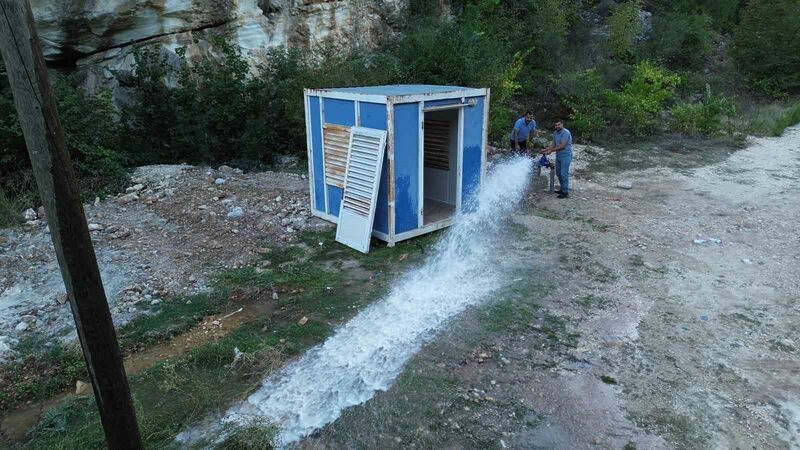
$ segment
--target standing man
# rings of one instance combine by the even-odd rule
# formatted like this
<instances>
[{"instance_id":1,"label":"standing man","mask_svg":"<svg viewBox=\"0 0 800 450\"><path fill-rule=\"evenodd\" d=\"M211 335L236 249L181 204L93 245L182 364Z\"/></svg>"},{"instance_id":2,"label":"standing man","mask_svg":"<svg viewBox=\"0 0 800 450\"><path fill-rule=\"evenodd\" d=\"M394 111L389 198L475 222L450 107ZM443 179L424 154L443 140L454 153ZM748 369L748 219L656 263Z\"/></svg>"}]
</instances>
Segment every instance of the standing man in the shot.
<instances>
[{"instance_id":1,"label":"standing man","mask_svg":"<svg viewBox=\"0 0 800 450\"><path fill-rule=\"evenodd\" d=\"M520 150L527 151L527 141L531 132L536 129L536 123L533 119L530 111L526 111L523 117L521 117L516 121L509 137L511 142L511 148L516 153L520 153Z\"/></svg>"},{"instance_id":2,"label":"standing man","mask_svg":"<svg viewBox=\"0 0 800 450\"><path fill-rule=\"evenodd\" d=\"M572 159L572 137L570 131L563 127L563 122L559 120L555 122L555 131L553 135L553 144L541 151L544 156L556 152L556 164L555 168L561 190L556 190L560 199L569 197L569 169Z\"/></svg>"}]
</instances>

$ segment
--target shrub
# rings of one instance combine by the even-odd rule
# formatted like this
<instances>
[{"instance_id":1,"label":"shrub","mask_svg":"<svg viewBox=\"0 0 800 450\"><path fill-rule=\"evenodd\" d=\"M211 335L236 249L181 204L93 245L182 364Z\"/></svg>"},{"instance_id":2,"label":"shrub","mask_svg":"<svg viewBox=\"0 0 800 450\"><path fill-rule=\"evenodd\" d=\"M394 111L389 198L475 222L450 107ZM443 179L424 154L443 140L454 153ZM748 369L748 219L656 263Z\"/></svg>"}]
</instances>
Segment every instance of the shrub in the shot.
<instances>
[{"instance_id":1,"label":"shrub","mask_svg":"<svg viewBox=\"0 0 800 450\"><path fill-rule=\"evenodd\" d=\"M262 119L263 105L259 102L262 79L249 76L250 67L237 48L219 37L212 40L218 56L214 58L206 58L193 65L186 64L183 48L179 53L183 63L175 96L179 112L178 128L175 133L179 138L178 145L185 149L187 157L195 160L228 161L235 157L268 161L272 153L264 146L264 128L270 125Z\"/></svg>"},{"instance_id":2,"label":"shrub","mask_svg":"<svg viewBox=\"0 0 800 450\"><path fill-rule=\"evenodd\" d=\"M732 32L738 20L739 12L746 3L740 0L705 0L701 1L693 0L651 0L650 3L654 8L657 13L676 13L684 15L704 15L711 19L713 27L718 30L728 32Z\"/></svg>"},{"instance_id":3,"label":"shrub","mask_svg":"<svg viewBox=\"0 0 800 450\"><path fill-rule=\"evenodd\" d=\"M171 162L178 161L186 156L185 151L173 142L173 135L178 117L178 111L173 90L164 82L171 73L171 66L168 62L167 56L154 47L139 47L134 52L133 76L119 80L122 85L130 89L132 98L131 102L123 107L120 121L123 137L120 141L122 151L129 157L131 162L136 165L154 162Z\"/></svg>"},{"instance_id":4,"label":"shrub","mask_svg":"<svg viewBox=\"0 0 800 450\"><path fill-rule=\"evenodd\" d=\"M127 179L122 156L114 150L118 131L114 118L114 112L109 91L93 96L88 95L74 85L70 78L54 77L52 91L55 98L67 149L70 154L74 169L84 197L92 197L118 191ZM22 209L40 204L37 187L33 177L23 135L19 125L10 92L3 90L0 94L0 192L0 226L7 226L19 222Z\"/></svg>"},{"instance_id":5,"label":"shrub","mask_svg":"<svg viewBox=\"0 0 800 450\"><path fill-rule=\"evenodd\" d=\"M672 126L673 130L689 135L703 135L710 136L718 134L722 131L722 118L731 118L734 114L735 110L731 102L723 97L713 95L709 86L707 86L705 95L701 101L692 103L680 103L674 106L671 111L672 115Z\"/></svg>"},{"instance_id":6,"label":"shrub","mask_svg":"<svg viewBox=\"0 0 800 450\"><path fill-rule=\"evenodd\" d=\"M711 48L711 20L708 16L700 14L669 13L659 18L654 25L654 31L648 45L649 54L662 61L668 67L672 69L698 69L702 68L706 56Z\"/></svg>"},{"instance_id":7,"label":"shrub","mask_svg":"<svg viewBox=\"0 0 800 450\"><path fill-rule=\"evenodd\" d=\"M88 95L81 89L76 87L69 79L60 78L54 84L54 93L57 99L59 115L67 147L82 191L86 197L100 196L120 191L127 179L122 157L116 150L118 128L114 120L115 112L109 91L103 91L94 96Z\"/></svg>"},{"instance_id":8,"label":"shrub","mask_svg":"<svg viewBox=\"0 0 800 450\"><path fill-rule=\"evenodd\" d=\"M643 61L635 66L633 78L624 85L621 92L607 91L606 98L618 121L625 126L635 135L640 136L652 131L657 127L659 115L666 101L672 98L676 87L680 82L680 77L656 66L648 61Z\"/></svg>"},{"instance_id":9,"label":"shrub","mask_svg":"<svg viewBox=\"0 0 800 450\"><path fill-rule=\"evenodd\" d=\"M612 53L618 60L628 61L633 58L635 44L643 32L643 25L639 14L641 3L639 0L629 0L616 6L609 20L609 45Z\"/></svg>"},{"instance_id":10,"label":"shrub","mask_svg":"<svg viewBox=\"0 0 800 450\"><path fill-rule=\"evenodd\" d=\"M0 179L11 170L17 168L19 161L24 158L25 146L23 135L18 121L14 104L10 93L0 87Z\"/></svg>"},{"instance_id":11,"label":"shrub","mask_svg":"<svg viewBox=\"0 0 800 450\"><path fill-rule=\"evenodd\" d=\"M800 39L796 39L800 32L800 3L796 0L751 0L744 9L742 19L735 33L733 53L739 68L758 89L767 94L774 96L796 93L800 93Z\"/></svg>"},{"instance_id":12,"label":"shrub","mask_svg":"<svg viewBox=\"0 0 800 450\"><path fill-rule=\"evenodd\" d=\"M606 98L604 94L603 80L596 69L590 69L585 71L569 74L563 77L559 82L558 90L561 101L569 110L569 118L571 122L571 127L587 139L595 140L600 137L600 133L605 129L607 122L604 116L604 110L606 106Z\"/></svg>"},{"instance_id":13,"label":"shrub","mask_svg":"<svg viewBox=\"0 0 800 450\"><path fill-rule=\"evenodd\" d=\"M261 102L262 79L249 76L250 67L238 49L219 37L212 40L215 57L203 59L192 65L187 63L184 48L178 49L178 61L171 65L168 56L153 48L140 48L135 53L135 73L130 81L135 101L123 119L128 139L127 154L136 155L137 163L147 162L206 161L225 161L235 158L243 158L268 160L271 154L265 144L265 128L271 126L265 119ZM168 83L174 78L176 87L171 88Z\"/></svg>"}]
</instances>

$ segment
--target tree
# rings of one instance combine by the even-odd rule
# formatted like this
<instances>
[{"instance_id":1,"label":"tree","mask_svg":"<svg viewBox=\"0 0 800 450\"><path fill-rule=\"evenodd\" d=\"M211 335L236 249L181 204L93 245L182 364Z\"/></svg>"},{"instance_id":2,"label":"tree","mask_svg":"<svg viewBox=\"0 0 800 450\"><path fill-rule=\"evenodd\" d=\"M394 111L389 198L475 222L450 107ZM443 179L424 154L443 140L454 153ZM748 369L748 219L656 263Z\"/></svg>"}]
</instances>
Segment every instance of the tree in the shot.
<instances>
[{"instance_id":1,"label":"tree","mask_svg":"<svg viewBox=\"0 0 800 450\"><path fill-rule=\"evenodd\" d=\"M758 89L769 95L776 96L800 93L800 28L800 3L796 0L752 0L744 10L742 20L736 30L733 54L739 68Z\"/></svg>"}]
</instances>

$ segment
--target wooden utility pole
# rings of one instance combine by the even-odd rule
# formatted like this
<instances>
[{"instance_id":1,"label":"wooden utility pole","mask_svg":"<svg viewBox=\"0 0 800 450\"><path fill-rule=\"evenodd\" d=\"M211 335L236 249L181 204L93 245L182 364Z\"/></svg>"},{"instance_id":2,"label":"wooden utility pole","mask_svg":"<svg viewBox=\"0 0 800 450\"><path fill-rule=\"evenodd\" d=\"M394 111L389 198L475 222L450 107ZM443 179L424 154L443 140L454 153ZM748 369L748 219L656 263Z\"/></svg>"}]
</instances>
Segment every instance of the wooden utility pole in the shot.
<instances>
[{"instance_id":1,"label":"wooden utility pole","mask_svg":"<svg viewBox=\"0 0 800 450\"><path fill-rule=\"evenodd\" d=\"M30 6L27 0L0 0L0 47L39 191L43 201L54 246L69 300L108 445L112 449L141 449L141 441L123 363L88 228L78 187L49 85L47 73Z\"/></svg>"}]
</instances>

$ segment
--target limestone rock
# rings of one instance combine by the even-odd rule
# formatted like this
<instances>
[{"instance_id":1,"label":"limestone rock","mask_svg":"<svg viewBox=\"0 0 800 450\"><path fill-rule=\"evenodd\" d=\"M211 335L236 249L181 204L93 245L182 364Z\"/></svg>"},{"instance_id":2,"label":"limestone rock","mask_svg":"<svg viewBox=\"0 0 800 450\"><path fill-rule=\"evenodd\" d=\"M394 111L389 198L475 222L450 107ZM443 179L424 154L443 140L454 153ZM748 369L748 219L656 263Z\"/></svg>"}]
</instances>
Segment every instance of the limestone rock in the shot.
<instances>
[{"instance_id":1,"label":"limestone rock","mask_svg":"<svg viewBox=\"0 0 800 450\"><path fill-rule=\"evenodd\" d=\"M408 0L385 0L378 2L229 0L174 0L166 2L154 2L146 0L126 0L79 2L72 0L32 0L32 7L45 58L48 62L63 66L71 66L81 73L91 93L110 86L115 102L124 103L126 94L124 82L134 71L134 47L143 43L156 48L171 67L176 68L182 63L176 52L178 47L186 47L186 57L191 61L215 55L213 37L221 36L239 48L254 70L267 61L268 49L285 46L308 48L329 37L349 38L358 44L370 45L376 36L390 34Z\"/></svg>"},{"instance_id":2,"label":"limestone rock","mask_svg":"<svg viewBox=\"0 0 800 450\"><path fill-rule=\"evenodd\" d=\"M244 212L243 208L239 207L234 207L232 208L231 208L227 215L228 218L239 218L243 216Z\"/></svg>"},{"instance_id":3,"label":"limestone rock","mask_svg":"<svg viewBox=\"0 0 800 450\"><path fill-rule=\"evenodd\" d=\"M76 383L75 391L75 395L87 395L92 393L92 388L91 384L83 382L79 380Z\"/></svg>"},{"instance_id":4,"label":"limestone rock","mask_svg":"<svg viewBox=\"0 0 800 450\"><path fill-rule=\"evenodd\" d=\"M633 185L630 181L618 181L614 186L621 189L628 190L632 189Z\"/></svg>"},{"instance_id":5,"label":"limestone rock","mask_svg":"<svg viewBox=\"0 0 800 450\"><path fill-rule=\"evenodd\" d=\"M37 212L30 208L25 210L22 214L22 218L27 222L29 221L33 221L37 219Z\"/></svg>"},{"instance_id":6,"label":"limestone rock","mask_svg":"<svg viewBox=\"0 0 800 450\"><path fill-rule=\"evenodd\" d=\"M119 203L124 204L130 203L135 201L139 199L139 196L135 193L130 193L123 195L118 198Z\"/></svg>"}]
</instances>

